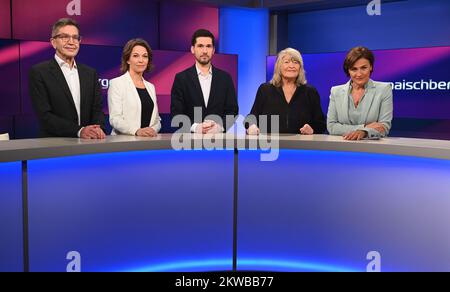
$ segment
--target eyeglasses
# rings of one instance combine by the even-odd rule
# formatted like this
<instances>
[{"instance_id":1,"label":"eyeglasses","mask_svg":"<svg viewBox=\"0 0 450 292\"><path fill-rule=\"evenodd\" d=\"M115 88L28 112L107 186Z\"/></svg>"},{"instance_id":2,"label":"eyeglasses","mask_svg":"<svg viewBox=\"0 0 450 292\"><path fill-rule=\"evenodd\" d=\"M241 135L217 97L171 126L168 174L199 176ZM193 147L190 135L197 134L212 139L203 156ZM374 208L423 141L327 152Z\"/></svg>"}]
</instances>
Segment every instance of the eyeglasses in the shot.
<instances>
[{"instance_id":1,"label":"eyeglasses","mask_svg":"<svg viewBox=\"0 0 450 292\"><path fill-rule=\"evenodd\" d=\"M53 35L53 39L59 38L60 39L64 42L68 42L71 38L73 41L73 42L78 43L81 41L81 36L79 35L73 35L71 36L67 34L59 34L54 36Z\"/></svg>"}]
</instances>

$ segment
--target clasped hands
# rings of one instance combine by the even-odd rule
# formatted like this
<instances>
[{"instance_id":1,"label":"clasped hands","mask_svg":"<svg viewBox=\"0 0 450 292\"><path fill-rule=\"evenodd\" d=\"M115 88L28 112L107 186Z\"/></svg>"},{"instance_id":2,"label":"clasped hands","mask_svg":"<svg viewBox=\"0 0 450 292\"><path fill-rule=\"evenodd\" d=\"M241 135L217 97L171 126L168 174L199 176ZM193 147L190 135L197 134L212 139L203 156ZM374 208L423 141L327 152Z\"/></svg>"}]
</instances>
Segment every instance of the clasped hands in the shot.
<instances>
[{"instance_id":1,"label":"clasped hands","mask_svg":"<svg viewBox=\"0 0 450 292\"><path fill-rule=\"evenodd\" d=\"M80 138L85 139L105 139L106 137L105 133L103 131L99 125L90 125L82 128L80 132Z\"/></svg>"},{"instance_id":2,"label":"clasped hands","mask_svg":"<svg viewBox=\"0 0 450 292\"><path fill-rule=\"evenodd\" d=\"M144 127L146 128L141 128L137 130L135 134L136 136L145 137L153 137L157 136L157 135L156 131L152 128L150 127Z\"/></svg>"}]
</instances>

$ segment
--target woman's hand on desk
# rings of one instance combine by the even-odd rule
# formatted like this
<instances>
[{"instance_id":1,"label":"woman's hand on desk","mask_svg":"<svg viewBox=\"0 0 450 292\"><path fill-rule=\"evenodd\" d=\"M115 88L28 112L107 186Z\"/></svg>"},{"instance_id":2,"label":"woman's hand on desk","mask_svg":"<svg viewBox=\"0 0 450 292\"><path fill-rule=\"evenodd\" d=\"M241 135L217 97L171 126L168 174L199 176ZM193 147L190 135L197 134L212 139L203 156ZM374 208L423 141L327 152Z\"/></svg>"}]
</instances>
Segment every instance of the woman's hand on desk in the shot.
<instances>
[{"instance_id":1,"label":"woman's hand on desk","mask_svg":"<svg viewBox=\"0 0 450 292\"><path fill-rule=\"evenodd\" d=\"M153 128L149 127L145 127L147 128L142 128L136 131L136 136L147 137L154 137L158 134L156 132Z\"/></svg>"},{"instance_id":2,"label":"woman's hand on desk","mask_svg":"<svg viewBox=\"0 0 450 292\"><path fill-rule=\"evenodd\" d=\"M343 138L346 140L360 140L366 137L367 136L367 132L362 130L355 130L357 131L350 132L344 135Z\"/></svg>"},{"instance_id":3,"label":"woman's hand on desk","mask_svg":"<svg viewBox=\"0 0 450 292\"><path fill-rule=\"evenodd\" d=\"M250 135L259 135L260 131L258 127L257 128L256 124L252 124L247 130L247 134Z\"/></svg>"},{"instance_id":4,"label":"woman's hand on desk","mask_svg":"<svg viewBox=\"0 0 450 292\"><path fill-rule=\"evenodd\" d=\"M300 130L300 134L306 135L310 135L314 134L314 130L312 128L309 124L305 124Z\"/></svg>"},{"instance_id":5,"label":"woman's hand on desk","mask_svg":"<svg viewBox=\"0 0 450 292\"><path fill-rule=\"evenodd\" d=\"M371 123L365 126L368 128L370 128L374 129L382 134L386 133L385 132L385 129L383 124L382 123L375 122Z\"/></svg>"}]
</instances>

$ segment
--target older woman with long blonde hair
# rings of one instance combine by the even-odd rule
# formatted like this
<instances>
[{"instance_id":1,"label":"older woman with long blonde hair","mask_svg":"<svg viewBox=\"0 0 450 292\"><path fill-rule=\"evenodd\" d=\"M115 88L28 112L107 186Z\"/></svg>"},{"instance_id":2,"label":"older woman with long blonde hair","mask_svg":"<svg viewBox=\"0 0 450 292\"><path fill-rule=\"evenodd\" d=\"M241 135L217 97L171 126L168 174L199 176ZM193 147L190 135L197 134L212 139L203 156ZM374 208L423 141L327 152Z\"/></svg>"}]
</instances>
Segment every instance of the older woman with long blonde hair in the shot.
<instances>
[{"instance_id":1,"label":"older woman with long blonde hair","mask_svg":"<svg viewBox=\"0 0 450 292\"><path fill-rule=\"evenodd\" d=\"M257 92L253 106L250 113L247 117L246 122L247 133L250 135L256 135L261 132L266 133L274 133L272 132L310 135L323 133L326 128L325 120L320 103L320 97L317 90L313 87L307 84L302 56L298 50L288 48L278 53L273 76L271 82L261 84ZM272 116L278 116L278 129L274 128L275 124Z\"/></svg>"}]
</instances>

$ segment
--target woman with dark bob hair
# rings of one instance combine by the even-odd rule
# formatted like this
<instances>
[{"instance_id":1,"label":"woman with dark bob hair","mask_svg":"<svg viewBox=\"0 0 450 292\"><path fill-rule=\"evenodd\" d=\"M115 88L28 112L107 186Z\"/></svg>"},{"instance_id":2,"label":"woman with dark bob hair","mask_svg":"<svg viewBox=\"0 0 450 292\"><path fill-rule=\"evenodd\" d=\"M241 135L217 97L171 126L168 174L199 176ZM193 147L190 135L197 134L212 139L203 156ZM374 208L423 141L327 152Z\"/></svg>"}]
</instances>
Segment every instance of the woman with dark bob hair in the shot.
<instances>
[{"instance_id":1,"label":"woman with dark bob hair","mask_svg":"<svg viewBox=\"0 0 450 292\"><path fill-rule=\"evenodd\" d=\"M389 83L373 81L370 77L374 69L374 63L375 59L373 53L368 49L364 47L355 47L348 52L343 65L344 72L351 79L345 84L332 87L327 117L327 126L328 132L332 135L341 135L347 140L376 139L387 136L391 127L391 123L393 114L393 97L391 85Z\"/></svg>"},{"instance_id":2,"label":"woman with dark bob hair","mask_svg":"<svg viewBox=\"0 0 450 292\"><path fill-rule=\"evenodd\" d=\"M108 103L110 118L110 123L113 129L111 135L121 134L147 137L152 137L156 136L161 127L154 85L144 79L143 76L144 72L149 72L152 68L152 50L146 41L142 39L131 39L125 46L122 54L121 69L122 75L110 81L108 93Z\"/></svg>"}]
</instances>

